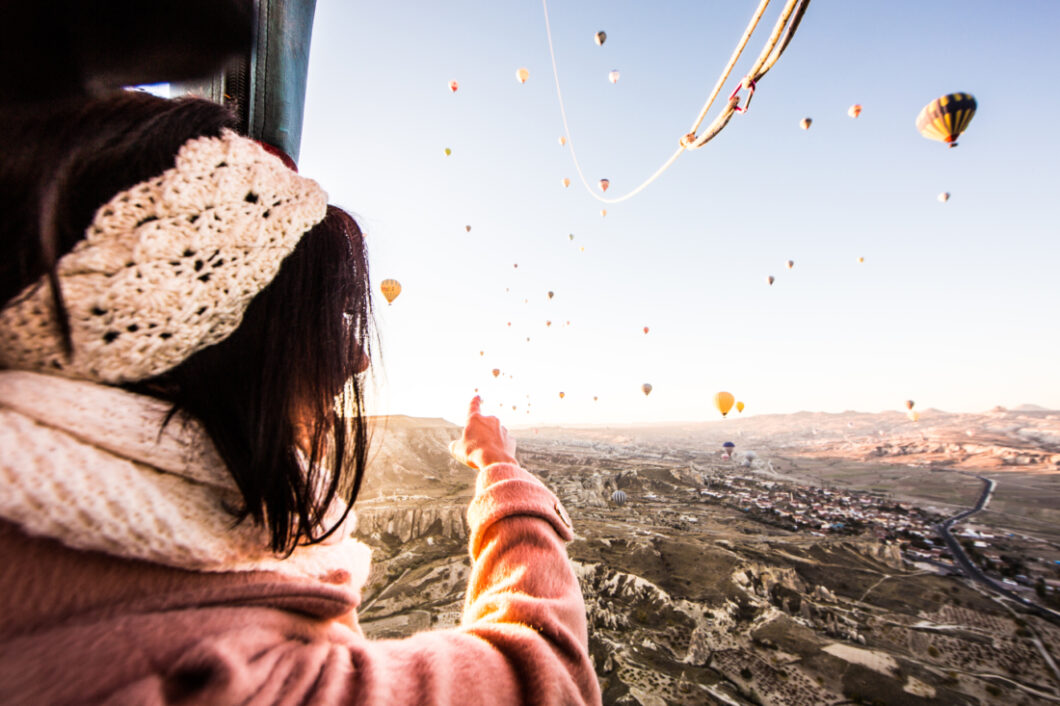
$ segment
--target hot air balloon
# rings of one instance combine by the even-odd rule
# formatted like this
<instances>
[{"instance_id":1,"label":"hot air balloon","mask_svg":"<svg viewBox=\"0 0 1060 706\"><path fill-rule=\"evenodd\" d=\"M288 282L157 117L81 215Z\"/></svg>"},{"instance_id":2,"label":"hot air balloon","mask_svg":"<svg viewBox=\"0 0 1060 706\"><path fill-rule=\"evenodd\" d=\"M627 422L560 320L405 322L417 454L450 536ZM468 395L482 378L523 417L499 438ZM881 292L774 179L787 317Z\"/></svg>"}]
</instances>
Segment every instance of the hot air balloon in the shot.
<instances>
[{"instance_id":1,"label":"hot air balloon","mask_svg":"<svg viewBox=\"0 0 1060 706\"><path fill-rule=\"evenodd\" d=\"M585 252L585 247L583 246L580 247L580 252Z\"/></svg>"},{"instance_id":2,"label":"hot air balloon","mask_svg":"<svg viewBox=\"0 0 1060 706\"><path fill-rule=\"evenodd\" d=\"M465 226L466 232L470 232L472 228L472 226L471 225L467 225Z\"/></svg>"},{"instance_id":3,"label":"hot air balloon","mask_svg":"<svg viewBox=\"0 0 1060 706\"><path fill-rule=\"evenodd\" d=\"M642 385L642 390L645 396L647 396L652 392L653 386L647 382Z\"/></svg>"},{"instance_id":4,"label":"hot air balloon","mask_svg":"<svg viewBox=\"0 0 1060 706\"><path fill-rule=\"evenodd\" d=\"M848 115L852 118L857 118L862 111L862 106L859 104L855 104L850 106L848 110Z\"/></svg>"},{"instance_id":5,"label":"hot air balloon","mask_svg":"<svg viewBox=\"0 0 1060 706\"><path fill-rule=\"evenodd\" d=\"M518 267L518 263L514 263L513 266L513 268L517 269Z\"/></svg>"},{"instance_id":6,"label":"hot air balloon","mask_svg":"<svg viewBox=\"0 0 1060 706\"><path fill-rule=\"evenodd\" d=\"M775 280L775 276L770 275L768 276L767 276L766 280L769 285L773 284Z\"/></svg>"},{"instance_id":7,"label":"hot air balloon","mask_svg":"<svg viewBox=\"0 0 1060 706\"><path fill-rule=\"evenodd\" d=\"M795 264L793 260L787 260L786 264L787 268L787 269L791 270L794 266L794 264Z\"/></svg>"},{"instance_id":8,"label":"hot air balloon","mask_svg":"<svg viewBox=\"0 0 1060 706\"><path fill-rule=\"evenodd\" d=\"M444 150L444 152L446 156L450 156L452 152L451 149L451 148L446 147Z\"/></svg>"},{"instance_id":9,"label":"hot air balloon","mask_svg":"<svg viewBox=\"0 0 1060 706\"><path fill-rule=\"evenodd\" d=\"M449 82L448 86L450 91L454 93L458 90L459 86L458 82L454 80L453 80Z\"/></svg>"},{"instance_id":10,"label":"hot air balloon","mask_svg":"<svg viewBox=\"0 0 1060 706\"><path fill-rule=\"evenodd\" d=\"M500 374L500 369L492 369L492 374L494 378L498 378Z\"/></svg>"},{"instance_id":11,"label":"hot air balloon","mask_svg":"<svg viewBox=\"0 0 1060 706\"><path fill-rule=\"evenodd\" d=\"M912 400L906 400L905 404L908 410L912 410L916 403Z\"/></svg>"},{"instance_id":12,"label":"hot air balloon","mask_svg":"<svg viewBox=\"0 0 1060 706\"><path fill-rule=\"evenodd\" d=\"M569 178L564 178L560 181L565 188L569 186L571 182Z\"/></svg>"},{"instance_id":13,"label":"hot air balloon","mask_svg":"<svg viewBox=\"0 0 1060 706\"><path fill-rule=\"evenodd\" d=\"M738 400L735 404L738 413L742 413L743 409L744 411L745 406L744 402Z\"/></svg>"},{"instance_id":14,"label":"hot air balloon","mask_svg":"<svg viewBox=\"0 0 1060 706\"><path fill-rule=\"evenodd\" d=\"M546 327L550 327L552 322L550 321L552 320L547 320L546 323Z\"/></svg>"},{"instance_id":15,"label":"hot air balloon","mask_svg":"<svg viewBox=\"0 0 1060 706\"><path fill-rule=\"evenodd\" d=\"M726 453L722 453L721 458L723 460L730 460L730 455Z\"/></svg>"},{"instance_id":16,"label":"hot air balloon","mask_svg":"<svg viewBox=\"0 0 1060 706\"><path fill-rule=\"evenodd\" d=\"M529 70L525 68L519 68L516 72L516 78L521 84L525 84L529 76Z\"/></svg>"},{"instance_id":17,"label":"hot air balloon","mask_svg":"<svg viewBox=\"0 0 1060 706\"><path fill-rule=\"evenodd\" d=\"M567 139L565 136L562 136L558 138L559 145L561 146L565 146Z\"/></svg>"},{"instance_id":18,"label":"hot air balloon","mask_svg":"<svg viewBox=\"0 0 1060 706\"><path fill-rule=\"evenodd\" d=\"M599 46L601 46L605 43L607 36L605 31L599 31L595 34L594 39L595 43Z\"/></svg>"},{"instance_id":19,"label":"hot air balloon","mask_svg":"<svg viewBox=\"0 0 1060 706\"><path fill-rule=\"evenodd\" d=\"M812 124L812 118L807 117L800 120L800 127L804 130L808 130Z\"/></svg>"},{"instance_id":20,"label":"hot air balloon","mask_svg":"<svg viewBox=\"0 0 1060 706\"><path fill-rule=\"evenodd\" d=\"M858 263L864 263L864 257L858 257L857 260Z\"/></svg>"},{"instance_id":21,"label":"hot air balloon","mask_svg":"<svg viewBox=\"0 0 1060 706\"><path fill-rule=\"evenodd\" d=\"M731 409L735 400L731 393L724 391L720 391L714 395L714 403L719 412L725 417Z\"/></svg>"},{"instance_id":22,"label":"hot air balloon","mask_svg":"<svg viewBox=\"0 0 1060 706\"><path fill-rule=\"evenodd\" d=\"M565 397L565 393L561 391L561 392L558 393L560 398L561 399L563 399Z\"/></svg>"},{"instance_id":23,"label":"hot air balloon","mask_svg":"<svg viewBox=\"0 0 1060 706\"><path fill-rule=\"evenodd\" d=\"M937 198L939 202L946 203L950 198L950 192L941 192Z\"/></svg>"},{"instance_id":24,"label":"hot air balloon","mask_svg":"<svg viewBox=\"0 0 1060 706\"><path fill-rule=\"evenodd\" d=\"M380 283L380 288L389 305L395 300L400 293L402 288L399 282L393 279L385 279Z\"/></svg>"},{"instance_id":25,"label":"hot air balloon","mask_svg":"<svg viewBox=\"0 0 1060 706\"><path fill-rule=\"evenodd\" d=\"M909 419L914 422L919 422L919 412L914 410L910 410L906 413Z\"/></svg>"},{"instance_id":26,"label":"hot air balloon","mask_svg":"<svg viewBox=\"0 0 1060 706\"><path fill-rule=\"evenodd\" d=\"M601 209L600 213L602 217L606 217L607 214L607 210L605 209Z\"/></svg>"},{"instance_id":27,"label":"hot air balloon","mask_svg":"<svg viewBox=\"0 0 1060 706\"><path fill-rule=\"evenodd\" d=\"M547 297L549 300L553 299L554 295L554 292L550 290L550 291L547 292Z\"/></svg>"},{"instance_id":28,"label":"hot air balloon","mask_svg":"<svg viewBox=\"0 0 1060 706\"><path fill-rule=\"evenodd\" d=\"M612 502L616 505L621 506L625 504L628 499L627 494L621 490L617 490L612 493L611 498Z\"/></svg>"},{"instance_id":29,"label":"hot air balloon","mask_svg":"<svg viewBox=\"0 0 1060 706\"><path fill-rule=\"evenodd\" d=\"M576 238L572 232L570 235L569 233L569 240L572 241Z\"/></svg>"},{"instance_id":30,"label":"hot air balloon","mask_svg":"<svg viewBox=\"0 0 1060 706\"><path fill-rule=\"evenodd\" d=\"M612 84L616 84L620 77L620 72L617 70L612 70L608 75L608 79Z\"/></svg>"},{"instance_id":31,"label":"hot air balloon","mask_svg":"<svg viewBox=\"0 0 1060 706\"><path fill-rule=\"evenodd\" d=\"M727 453L731 455L735 448L735 444L731 441L727 441L723 443L722 447L725 451Z\"/></svg>"},{"instance_id":32,"label":"hot air balloon","mask_svg":"<svg viewBox=\"0 0 1060 706\"><path fill-rule=\"evenodd\" d=\"M650 330L648 326L644 326L643 328L643 332L645 335L649 333L649 329Z\"/></svg>"},{"instance_id":33,"label":"hot air balloon","mask_svg":"<svg viewBox=\"0 0 1060 706\"><path fill-rule=\"evenodd\" d=\"M605 192L608 190L610 183L608 179L604 178L599 180L598 184L601 191Z\"/></svg>"},{"instance_id":34,"label":"hot air balloon","mask_svg":"<svg viewBox=\"0 0 1060 706\"><path fill-rule=\"evenodd\" d=\"M598 401L598 396L594 396L593 398L594 402L597 401Z\"/></svg>"},{"instance_id":35,"label":"hot air balloon","mask_svg":"<svg viewBox=\"0 0 1060 706\"><path fill-rule=\"evenodd\" d=\"M480 349L480 356L484 356L484 351L481 351Z\"/></svg>"},{"instance_id":36,"label":"hot air balloon","mask_svg":"<svg viewBox=\"0 0 1060 706\"><path fill-rule=\"evenodd\" d=\"M975 98L969 93L953 93L941 97L926 105L917 116L915 123L917 130L926 138L948 143L950 148L958 146L956 140L967 128L976 111L977 105Z\"/></svg>"}]
</instances>

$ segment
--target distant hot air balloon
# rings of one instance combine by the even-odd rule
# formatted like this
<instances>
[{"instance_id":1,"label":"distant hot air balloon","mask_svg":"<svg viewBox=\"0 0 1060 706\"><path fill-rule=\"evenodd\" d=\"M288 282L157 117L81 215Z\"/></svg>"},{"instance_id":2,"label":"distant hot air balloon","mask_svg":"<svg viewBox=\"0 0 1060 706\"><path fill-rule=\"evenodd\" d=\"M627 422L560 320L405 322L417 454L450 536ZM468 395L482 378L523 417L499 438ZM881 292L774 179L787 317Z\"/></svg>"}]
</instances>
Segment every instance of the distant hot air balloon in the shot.
<instances>
[{"instance_id":1,"label":"distant hot air balloon","mask_svg":"<svg viewBox=\"0 0 1060 706\"><path fill-rule=\"evenodd\" d=\"M550 291L547 292L547 297L549 300L553 299L554 295L554 292L550 290Z\"/></svg>"},{"instance_id":2,"label":"distant hot air balloon","mask_svg":"<svg viewBox=\"0 0 1060 706\"><path fill-rule=\"evenodd\" d=\"M605 209L601 209L600 213L602 217L606 217L607 214L607 210Z\"/></svg>"},{"instance_id":3,"label":"distant hot air balloon","mask_svg":"<svg viewBox=\"0 0 1060 706\"><path fill-rule=\"evenodd\" d=\"M735 404L738 413L742 413L743 409L744 411L745 406L744 402L738 400Z\"/></svg>"},{"instance_id":4,"label":"distant hot air balloon","mask_svg":"<svg viewBox=\"0 0 1060 706\"><path fill-rule=\"evenodd\" d=\"M950 198L950 192L941 192L937 198L939 202L946 203Z\"/></svg>"},{"instance_id":5,"label":"distant hot air balloon","mask_svg":"<svg viewBox=\"0 0 1060 706\"><path fill-rule=\"evenodd\" d=\"M795 264L793 260L787 260L786 265L789 270L793 268Z\"/></svg>"},{"instance_id":6,"label":"distant hot air balloon","mask_svg":"<svg viewBox=\"0 0 1060 706\"><path fill-rule=\"evenodd\" d=\"M567 139L565 136L559 136L558 141L560 146L565 146Z\"/></svg>"},{"instance_id":7,"label":"distant hot air balloon","mask_svg":"<svg viewBox=\"0 0 1060 706\"><path fill-rule=\"evenodd\" d=\"M808 130L812 124L812 118L807 117L800 120L800 127L804 130Z\"/></svg>"},{"instance_id":8,"label":"distant hot air balloon","mask_svg":"<svg viewBox=\"0 0 1060 706\"><path fill-rule=\"evenodd\" d=\"M547 320L546 323L546 327L550 327L552 322L550 321L552 320Z\"/></svg>"},{"instance_id":9,"label":"distant hot air balloon","mask_svg":"<svg viewBox=\"0 0 1060 706\"><path fill-rule=\"evenodd\" d=\"M518 263L514 263L513 266L513 268L517 269L518 267Z\"/></svg>"},{"instance_id":10,"label":"distant hot air balloon","mask_svg":"<svg viewBox=\"0 0 1060 706\"><path fill-rule=\"evenodd\" d=\"M511 327L511 323L509 320L507 323L508 328L509 327Z\"/></svg>"},{"instance_id":11,"label":"distant hot air balloon","mask_svg":"<svg viewBox=\"0 0 1060 706\"><path fill-rule=\"evenodd\" d=\"M564 178L560 181L565 188L570 186L571 180L568 178Z\"/></svg>"},{"instance_id":12,"label":"distant hot air balloon","mask_svg":"<svg viewBox=\"0 0 1060 706\"><path fill-rule=\"evenodd\" d=\"M597 401L598 401L598 396L594 396L593 398L594 402Z\"/></svg>"},{"instance_id":13,"label":"distant hot air balloon","mask_svg":"<svg viewBox=\"0 0 1060 706\"><path fill-rule=\"evenodd\" d=\"M957 146L956 140L967 128L976 111L977 105L975 98L969 93L953 93L941 97L926 105L917 116L915 123L917 130L926 138L948 143L951 148Z\"/></svg>"},{"instance_id":14,"label":"distant hot air balloon","mask_svg":"<svg viewBox=\"0 0 1060 706\"><path fill-rule=\"evenodd\" d=\"M857 259L857 262L860 263L864 263L864 257L860 257L860 255Z\"/></svg>"},{"instance_id":15,"label":"distant hot air balloon","mask_svg":"<svg viewBox=\"0 0 1060 706\"><path fill-rule=\"evenodd\" d=\"M714 404L723 417L726 416L731 409L735 401L734 397L731 393L724 391L720 391L714 395Z\"/></svg>"},{"instance_id":16,"label":"distant hot air balloon","mask_svg":"<svg viewBox=\"0 0 1060 706\"><path fill-rule=\"evenodd\" d=\"M519 82L523 85L528 80L529 74L529 70L525 68L519 68L516 72L516 77Z\"/></svg>"},{"instance_id":17,"label":"distant hot air balloon","mask_svg":"<svg viewBox=\"0 0 1060 706\"><path fill-rule=\"evenodd\" d=\"M572 232L570 235L569 233L569 240L572 241L576 238Z\"/></svg>"},{"instance_id":18,"label":"distant hot air balloon","mask_svg":"<svg viewBox=\"0 0 1060 706\"><path fill-rule=\"evenodd\" d=\"M494 368L493 370L492 368L492 373L493 377L498 378L500 374L500 369Z\"/></svg>"},{"instance_id":19,"label":"distant hot air balloon","mask_svg":"<svg viewBox=\"0 0 1060 706\"><path fill-rule=\"evenodd\" d=\"M561 391L561 392L558 393L560 398L561 399L563 399L565 397L565 393Z\"/></svg>"},{"instance_id":20,"label":"distant hot air balloon","mask_svg":"<svg viewBox=\"0 0 1060 706\"><path fill-rule=\"evenodd\" d=\"M616 84L620 77L620 72L617 70L612 70L608 75L608 79L612 84Z\"/></svg>"},{"instance_id":21,"label":"distant hot air balloon","mask_svg":"<svg viewBox=\"0 0 1060 706\"><path fill-rule=\"evenodd\" d=\"M599 180L598 184L601 191L605 192L608 190L610 183L608 179L604 178Z\"/></svg>"},{"instance_id":22,"label":"distant hot air balloon","mask_svg":"<svg viewBox=\"0 0 1060 706\"><path fill-rule=\"evenodd\" d=\"M621 506L627 502L628 498L627 494L621 490L617 490L612 493L611 498L612 502L616 505Z\"/></svg>"},{"instance_id":23,"label":"distant hot air balloon","mask_svg":"<svg viewBox=\"0 0 1060 706\"><path fill-rule=\"evenodd\" d=\"M644 383L642 386L642 390L645 396L647 396L652 392L653 386L649 383Z\"/></svg>"},{"instance_id":24,"label":"distant hot air balloon","mask_svg":"<svg viewBox=\"0 0 1060 706\"><path fill-rule=\"evenodd\" d=\"M722 453L721 457L719 457L723 460L730 460L730 455L726 453Z\"/></svg>"},{"instance_id":25,"label":"distant hot air balloon","mask_svg":"<svg viewBox=\"0 0 1060 706\"><path fill-rule=\"evenodd\" d=\"M402 288L399 282L393 279L385 279L380 283L380 288L384 296L387 300L389 305L392 303L400 293Z\"/></svg>"},{"instance_id":26,"label":"distant hot air balloon","mask_svg":"<svg viewBox=\"0 0 1060 706\"><path fill-rule=\"evenodd\" d=\"M735 448L735 444L730 441L725 441L722 446L727 453L731 455Z\"/></svg>"},{"instance_id":27,"label":"distant hot air balloon","mask_svg":"<svg viewBox=\"0 0 1060 706\"><path fill-rule=\"evenodd\" d=\"M580 252L585 252L585 247L583 246L580 247Z\"/></svg>"},{"instance_id":28,"label":"distant hot air balloon","mask_svg":"<svg viewBox=\"0 0 1060 706\"><path fill-rule=\"evenodd\" d=\"M472 228L472 226L471 225L467 225L465 226L466 232L470 232Z\"/></svg>"},{"instance_id":29,"label":"distant hot air balloon","mask_svg":"<svg viewBox=\"0 0 1060 706\"><path fill-rule=\"evenodd\" d=\"M852 118L858 118L862 111L862 106L859 104L855 104L850 106L848 110L848 115Z\"/></svg>"},{"instance_id":30,"label":"distant hot air balloon","mask_svg":"<svg viewBox=\"0 0 1060 706\"><path fill-rule=\"evenodd\" d=\"M480 356L484 356L484 351L481 351L480 349Z\"/></svg>"},{"instance_id":31,"label":"distant hot air balloon","mask_svg":"<svg viewBox=\"0 0 1060 706\"><path fill-rule=\"evenodd\" d=\"M444 152L446 156L450 156L452 152L451 148L446 147L445 149L444 147Z\"/></svg>"},{"instance_id":32,"label":"distant hot air balloon","mask_svg":"<svg viewBox=\"0 0 1060 706\"><path fill-rule=\"evenodd\" d=\"M650 330L648 326L644 326L643 328L643 332L645 335L649 333L649 329Z\"/></svg>"},{"instance_id":33,"label":"distant hot air balloon","mask_svg":"<svg viewBox=\"0 0 1060 706\"><path fill-rule=\"evenodd\" d=\"M606 32L602 31L599 31L595 34L594 39L595 43L599 46L602 46L605 42L607 38Z\"/></svg>"},{"instance_id":34,"label":"distant hot air balloon","mask_svg":"<svg viewBox=\"0 0 1060 706\"><path fill-rule=\"evenodd\" d=\"M908 410L912 410L916 403L912 400L906 400L905 404Z\"/></svg>"},{"instance_id":35,"label":"distant hot air balloon","mask_svg":"<svg viewBox=\"0 0 1060 706\"><path fill-rule=\"evenodd\" d=\"M775 276L770 275L768 276L767 276L766 280L769 285L773 284L775 280Z\"/></svg>"},{"instance_id":36,"label":"distant hot air balloon","mask_svg":"<svg viewBox=\"0 0 1060 706\"><path fill-rule=\"evenodd\" d=\"M453 80L449 82L448 86L450 91L454 93L458 90L459 86L458 82L454 80Z\"/></svg>"},{"instance_id":37,"label":"distant hot air balloon","mask_svg":"<svg viewBox=\"0 0 1060 706\"><path fill-rule=\"evenodd\" d=\"M915 410L911 410L906 413L909 419L914 422L919 422L919 413Z\"/></svg>"}]
</instances>

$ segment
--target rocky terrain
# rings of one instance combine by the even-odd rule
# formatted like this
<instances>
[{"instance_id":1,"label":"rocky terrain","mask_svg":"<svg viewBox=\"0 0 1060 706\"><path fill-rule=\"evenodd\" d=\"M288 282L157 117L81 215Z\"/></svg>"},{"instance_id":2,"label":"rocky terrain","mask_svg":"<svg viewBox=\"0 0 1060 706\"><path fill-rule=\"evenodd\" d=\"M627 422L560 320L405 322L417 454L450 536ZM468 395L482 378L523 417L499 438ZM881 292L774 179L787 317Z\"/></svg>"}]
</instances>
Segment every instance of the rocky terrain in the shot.
<instances>
[{"instance_id":1,"label":"rocky terrain","mask_svg":"<svg viewBox=\"0 0 1060 706\"><path fill-rule=\"evenodd\" d=\"M1060 703L1060 623L1029 613L958 575L952 564L910 551L931 551L930 524L976 501L978 481L963 473L942 472L942 467L1004 473L998 497L1009 479L1034 481L1027 491L1040 501L1028 513L998 512L981 526L998 528L1011 519L1025 529L1005 539L1046 575L1060 558L1060 542L1038 511L1060 508L1057 440L1060 414L1035 411L965 415L925 412L916 426L898 415L793 415L727 420L721 423L628 429L537 429L518 434L520 461L558 493L573 518L577 537L569 549L587 601L591 651L607 704L786 704L869 703L899 704ZM475 476L449 459L445 446L460 429L443 421L391 417L377 430L371 477L357 506L360 537L375 547L375 564L360 617L368 635L394 637L458 623L469 566L464 515ZM849 513L849 521L807 521L832 511ZM721 441L738 443L734 459L720 457ZM784 507L807 507L796 516L769 499L786 497ZM610 498L620 488L629 500L619 507ZM880 449L931 449L881 454ZM798 501L820 492L820 503Z\"/></svg>"}]
</instances>

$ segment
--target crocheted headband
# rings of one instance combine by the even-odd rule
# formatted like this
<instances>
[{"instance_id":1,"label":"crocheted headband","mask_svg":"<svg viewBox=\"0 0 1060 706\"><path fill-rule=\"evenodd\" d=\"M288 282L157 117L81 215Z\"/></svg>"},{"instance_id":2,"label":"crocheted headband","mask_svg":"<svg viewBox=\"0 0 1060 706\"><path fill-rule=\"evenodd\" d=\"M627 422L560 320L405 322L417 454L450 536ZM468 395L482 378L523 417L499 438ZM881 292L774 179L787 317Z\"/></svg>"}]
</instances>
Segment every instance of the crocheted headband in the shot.
<instances>
[{"instance_id":1,"label":"crocheted headband","mask_svg":"<svg viewBox=\"0 0 1060 706\"><path fill-rule=\"evenodd\" d=\"M69 316L73 347L72 357L66 357L45 277L25 290L0 311L0 366L33 370L108 383L135 382L170 370L198 351L224 340L238 327L251 300L274 278L282 262L293 250L305 232L325 218L327 195L316 182L298 175L254 141L227 130L218 138L202 137L182 145L173 168L114 196L97 211L84 239L58 261L57 271Z\"/></svg>"}]
</instances>

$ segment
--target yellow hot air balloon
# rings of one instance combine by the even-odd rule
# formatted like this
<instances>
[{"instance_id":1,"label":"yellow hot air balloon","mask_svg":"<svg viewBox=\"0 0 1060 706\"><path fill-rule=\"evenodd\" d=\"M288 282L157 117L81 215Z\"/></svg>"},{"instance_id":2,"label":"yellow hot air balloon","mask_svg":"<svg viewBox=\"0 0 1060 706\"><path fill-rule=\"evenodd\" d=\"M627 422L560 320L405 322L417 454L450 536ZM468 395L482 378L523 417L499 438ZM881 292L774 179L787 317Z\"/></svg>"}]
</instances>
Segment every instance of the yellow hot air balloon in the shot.
<instances>
[{"instance_id":1,"label":"yellow hot air balloon","mask_svg":"<svg viewBox=\"0 0 1060 706\"><path fill-rule=\"evenodd\" d=\"M452 152L451 148L446 147L444 150L444 152L446 156L450 156Z\"/></svg>"},{"instance_id":2,"label":"yellow hot air balloon","mask_svg":"<svg viewBox=\"0 0 1060 706\"><path fill-rule=\"evenodd\" d=\"M565 393L561 391L559 394L560 399L562 399L565 397Z\"/></svg>"},{"instance_id":3,"label":"yellow hot air balloon","mask_svg":"<svg viewBox=\"0 0 1060 706\"><path fill-rule=\"evenodd\" d=\"M495 368L491 371L494 378L498 378L500 374L500 369Z\"/></svg>"},{"instance_id":4,"label":"yellow hot air balloon","mask_svg":"<svg viewBox=\"0 0 1060 706\"><path fill-rule=\"evenodd\" d=\"M459 86L458 82L454 80L451 80L448 85L450 90L450 91L454 93L458 90Z\"/></svg>"},{"instance_id":5,"label":"yellow hot air balloon","mask_svg":"<svg viewBox=\"0 0 1060 706\"><path fill-rule=\"evenodd\" d=\"M561 146L565 146L567 139L565 136L562 136L558 138L559 145Z\"/></svg>"},{"instance_id":6,"label":"yellow hot air balloon","mask_svg":"<svg viewBox=\"0 0 1060 706\"><path fill-rule=\"evenodd\" d=\"M523 85L528 80L529 74L529 70L524 67L520 68L516 71L516 77L519 82Z\"/></svg>"},{"instance_id":7,"label":"yellow hot air balloon","mask_svg":"<svg viewBox=\"0 0 1060 706\"><path fill-rule=\"evenodd\" d=\"M807 117L800 120L800 127L804 130L808 130L812 124L812 118Z\"/></svg>"},{"instance_id":8,"label":"yellow hot air balloon","mask_svg":"<svg viewBox=\"0 0 1060 706\"><path fill-rule=\"evenodd\" d=\"M606 192L608 189L610 184L609 179L604 178L599 180L598 184L601 191Z\"/></svg>"},{"instance_id":9,"label":"yellow hot air balloon","mask_svg":"<svg viewBox=\"0 0 1060 706\"><path fill-rule=\"evenodd\" d=\"M857 259L857 262L860 263L864 263L864 257L860 257L860 255Z\"/></svg>"},{"instance_id":10,"label":"yellow hot air balloon","mask_svg":"<svg viewBox=\"0 0 1060 706\"><path fill-rule=\"evenodd\" d=\"M731 409L735 401L734 397L731 393L724 391L720 391L714 395L714 403L719 412L725 417Z\"/></svg>"},{"instance_id":11,"label":"yellow hot air balloon","mask_svg":"<svg viewBox=\"0 0 1060 706\"><path fill-rule=\"evenodd\" d=\"M907 412L908 417L911 421L916 422L920 421L919 420L919 412L913 410Z\"/></svg>"},{"instance_id":12,"label":"yellow hot air balloon","mask_svg":"<svg viewBox=\"0 0 1060 706\"><path fill-rule=\"evenodd\" d=\"M862 106L859 104L854 104L848 109L848 113L849 117L854 118L858 118L862 111Z\"/></svg>"},{"instance_id":13,"label":"yellow hot air balloon","mask_svg":"<svg viewBox=\"0 0 1060 706\"><path fill-rule=\"evenodd\" d=\"M744 402L738 400L735 404L738 413L742 413L743 409L744 411L745 406Z\"/></svg>"},{"instance_id":14,"label":"yellow hot air balloon","mask_svg":"<svg viewBox=\"0 0 1060 706\"><path fill-rule=\"evenodd\" d=\"M571 180L568 178L564 178L560 181L565 188L570 186Z\"/></svg>"},{"instance_id":15,"label":"yellow hot air balloon","mask_svg":"<svg viewBox=\"0 0 1060 706\"><path fill-rule=\"evenodd\" d=\"M645 396L647 396L652 392L653 386L649 383L644 383L642 386L642 390Z\"/></svg>"},{"instance_id":16,"label":"yellow hot air balloon","mask_svg":"<svg viewBox=\"0 0 1060 706\"><path fill-rule=\"evenodd\" d=\"M613 70L608 74L608 79L612 84L616 84L620 77L620 72L617 70Z\"/></svg>"},{"instance_id":17,"label":"yellow hot air balloon","mask_svg":"<svg viewBox=\"0 0 1060 706\"><path fill-rule=\"evenodd\" d=\"M977 104L973 95L966 93L953 93L941 97L926 105L917 116L915 123L917 130L926 138L948 143L951 148L957 146L956 140L967 128L976 111Z\"/></svg>"},{"instance_id":18,"label":"yellow hot air balloon","mask_svg":"<svg viewBox=\"0 0 1060 706\"><path fill-rule=\"evenodd\" d=\"M607 214L607 210L605 209L601 209L600 213L602 217L606 217Z\"/></svg>"},{"instance_id":19,"label":"yellow hot air balloon","mask_svg":"<svg viewBox=\"0 0 1060 706\"><path fill-rule=\"evenodd\" d=\"M595 43L599 46L602 46L605 42L607 38L606 32L602 31L599 31L595 34L594 39Z\"/></svg>"},{"instance_id":20,"label":"yellow hot air balloon","mask_svg":"<svg viewBox=\"0 0 1060 706\"><path fill-rule=\"evenodd\" d=\"M392 279L385 279L380 283L380 288L389 305L395 300L402 290L400 283L396 280Z\"/></svg>"}]
</instances>

